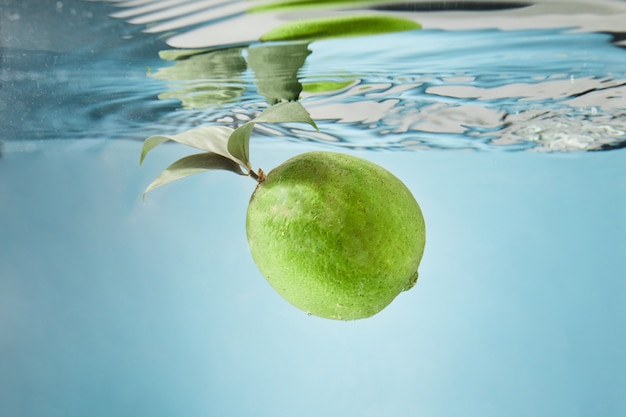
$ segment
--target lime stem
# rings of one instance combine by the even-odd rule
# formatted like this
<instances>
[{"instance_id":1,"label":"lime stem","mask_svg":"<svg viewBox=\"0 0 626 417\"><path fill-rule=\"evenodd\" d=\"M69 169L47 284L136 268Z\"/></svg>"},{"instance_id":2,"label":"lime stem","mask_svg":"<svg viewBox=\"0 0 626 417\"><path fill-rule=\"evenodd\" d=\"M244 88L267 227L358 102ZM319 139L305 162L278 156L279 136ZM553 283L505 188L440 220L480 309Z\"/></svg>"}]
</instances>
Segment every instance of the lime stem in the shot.
<instances>
[{"instance_id":1,"label":"lime stem","mask_svg":"<svg viewBox=\"0 0 626 417\"><path fill-rule=\"evenodd\" d=\"M259 183L261 183L266 180L266 176L264 172L261 168L259 168L257 173L250 169L249 171L249 175Z\"/></svg>"}]
</instances>

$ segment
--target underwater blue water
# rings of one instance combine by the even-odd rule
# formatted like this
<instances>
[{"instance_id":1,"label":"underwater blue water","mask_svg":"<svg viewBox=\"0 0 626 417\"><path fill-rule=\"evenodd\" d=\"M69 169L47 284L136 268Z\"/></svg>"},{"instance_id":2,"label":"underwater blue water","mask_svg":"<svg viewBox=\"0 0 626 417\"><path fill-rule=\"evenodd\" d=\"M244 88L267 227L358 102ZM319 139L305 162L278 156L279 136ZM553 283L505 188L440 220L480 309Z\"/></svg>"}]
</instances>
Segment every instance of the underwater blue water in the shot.
<instances>
[{"instance_id":1,"label":"underwater blue water","mask_svg":"<svg viewBox=\"0 0 626 417\"><path fill-rule=\"evenodd\" d=\"M251 141L251 162L267 171L295 154L320 149L353 153L386 167L408 185L423 209L427 230L427 244L417 285L373 318L341 323L309 316L286 303L270 287L252 263L245 236L245 211L255 181L226 172L198 175L141 196L148 183L171 162L191 151L173 144L156 148L139 168L141 140L154 133L175 133L206 122L233 125L253 117L269 104L261 91L267 67L247 68L251 50L230 47L200 63L212 71L197 78L197 69L163 70L180 64L159 58L158 51L170 49L160 37L140 32L142 27L107 17L108 4L64 1L60 15L83 17L83 23L21 9L20 19L3 20L0 107L0 416L30 417L117 416L341 416L626 416L626 333L626 160L624 156L626 53L608 34L579 32L566 28L523 30L430 30L360 39L328 40L304 45L305 64L297 70L304 105L319 123L319 135L304 126L264 127ZM293 77L291 63L281 63L273 76ZM306 87L332 81L337 89L320 91ZM31 21L48 37L22 31Z\"/></svg>"}]
</instances>

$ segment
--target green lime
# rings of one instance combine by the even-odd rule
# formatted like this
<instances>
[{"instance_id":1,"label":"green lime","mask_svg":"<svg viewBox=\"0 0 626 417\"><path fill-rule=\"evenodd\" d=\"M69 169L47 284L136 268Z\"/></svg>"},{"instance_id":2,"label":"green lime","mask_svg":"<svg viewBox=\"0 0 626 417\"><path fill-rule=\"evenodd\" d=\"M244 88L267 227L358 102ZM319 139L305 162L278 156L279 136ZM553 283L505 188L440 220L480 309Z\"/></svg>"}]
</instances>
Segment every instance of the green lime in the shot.
<instances>
[{"instance_id":1,"label":"green lime","mask_svg":"<svg viewBox=\"0 0 626 417\"><path fill-rule=\"evenodd\" d=\"M259 269L273 288L290 303L310 314L330 319L351 320L370 317L389 305L398 294L413 287L418 277L417 271L425 247L425 224L420 207L409 190L399 179L383 168L371 162L350 155L328 152L310 152L292 158L270 172L253 193L247 212L247 237L252 256Z\"/></svg>"}]
</instances>

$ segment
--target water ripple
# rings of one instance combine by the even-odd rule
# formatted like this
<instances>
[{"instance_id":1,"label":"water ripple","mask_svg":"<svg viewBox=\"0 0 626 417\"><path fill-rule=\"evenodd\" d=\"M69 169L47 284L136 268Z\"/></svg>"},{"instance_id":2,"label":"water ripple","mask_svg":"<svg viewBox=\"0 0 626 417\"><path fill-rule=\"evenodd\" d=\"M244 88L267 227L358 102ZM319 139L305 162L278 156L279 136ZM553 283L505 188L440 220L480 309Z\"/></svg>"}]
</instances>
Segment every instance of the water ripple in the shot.
<instances>
[{"instance_id":1,"label":"water ripple","mask_svg":"<svg viewBox=\"0 0 626 417\"><path fill-rule=\"evenodd\" d=\"M0 101L2 130L8 140L102 137L140 140L152 134L172 134L204 124L216 123L234 126L252 118L276 100L300 98L320 127L320 133L298 126L261 126L257 136L282 141L313 141L326 146L375 149L456 149L559 152L616 149L626 144L626 50L614 44L614 34L586 33L570 28L508 30L425 30L359 38L326 40L304 44L262 44L255 42L235 47L195 51L179 57L155 34L143 33L141 25L134 26L94 14L88 20L102 36L90 35L97 40L74 51L40 51L7 47L1 48Z\"/></svg>"}]
</instances>

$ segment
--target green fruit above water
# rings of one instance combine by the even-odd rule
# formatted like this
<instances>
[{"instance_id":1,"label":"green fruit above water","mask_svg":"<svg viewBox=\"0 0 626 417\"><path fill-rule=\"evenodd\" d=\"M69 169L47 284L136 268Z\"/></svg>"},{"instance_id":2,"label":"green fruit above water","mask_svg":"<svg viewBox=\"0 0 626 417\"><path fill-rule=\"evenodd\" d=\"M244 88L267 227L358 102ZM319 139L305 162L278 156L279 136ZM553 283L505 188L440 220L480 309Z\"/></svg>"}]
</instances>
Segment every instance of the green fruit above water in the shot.
<instances>
[{"instance_id":1,"label":"green fruit above water","mask_svg":"<svg viewBox=\"0 0 626 417\"><path fill-rule=\"evenodd\" d=\"M328 152L311 152L294 157L271 171L255 190L249 204L246 223L248 242L254 260L261 272L276 291L290 303L310 314L330 319L351 320L369 317L384 309L399 293L412 287L418 278L417 270L424 251L425 239L425 224L419 205L407 187L397 178L380 166L353 156Z\"/></svg>"}]
</instances>

